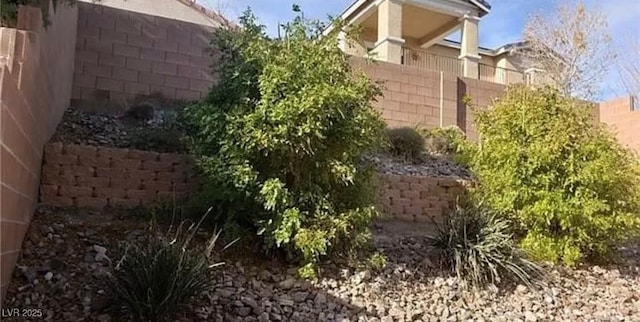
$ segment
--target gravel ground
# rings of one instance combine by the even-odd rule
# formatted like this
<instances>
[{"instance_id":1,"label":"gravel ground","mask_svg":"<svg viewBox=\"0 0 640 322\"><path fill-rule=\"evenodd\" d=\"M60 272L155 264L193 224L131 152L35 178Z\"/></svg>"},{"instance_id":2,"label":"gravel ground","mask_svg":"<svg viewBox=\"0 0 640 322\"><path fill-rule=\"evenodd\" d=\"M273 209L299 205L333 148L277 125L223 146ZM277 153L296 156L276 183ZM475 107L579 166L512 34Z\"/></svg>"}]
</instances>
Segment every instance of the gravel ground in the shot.
<instances>
[{"instance_id":1,"label":"gravel ground","mask_svg":"<svg viewBox=\"0 0 640 322\"><path fill-rule=\"evenodd\" d=\"M87 145L125 148L130 146L130 135L131 127L123 122L120 117L114 115L82 112L73 108L68 108L65 112L61 121L50 142L62 142L72 144L80 144Z\"/></svg>"},{"instance_id":2,"label":"gravel ground","mask_svg":"<svg viewBox=\"0 0 640 322\"><path fill-rule=\"evenodd\" d=\"M467 180L473 180L473 177L467 168L453 162L445 156L432 154L426 154L416 163L408 163L383 155L377 155L369 158L377 168L379 172L388 174L405 175L432 176L440 177L441 176L454 177Z\"/></svg>"},{"instance_id":3,"label":"gravel ground","mask_svg":"<svg viewBox=\"0 0 640 322\"><path fill-rule=\"evenodd\" d=\"M345 269L330 263L323 267L322 279L314 283L295 279L295 269L275 261L264 260L257 256L247 256L247 249L232 249L224 255L225 265L220 269L215 290L198 298L190 308L174 321L566 321L640 321L640 279L638 247L625 248L619 265L610 267L586 267L572 270L550 267L545 287L532 291L521 285L508 286L497 293L486 291L474 293L460 289L456 280L432 266L424 237L390 234L385 225L374 228L375 246L388 255L388 265L381 271ZM103 312L106 302L101 283L115 260L121 256L117 252L119 240L140 240L145 234L146 222L101 213L57 211L40 210L35 216L25 239L23 255L14 274L3 308L43 308L45 312L43 321L113 321L112 317Z\"/></svg>"}]
</instances>

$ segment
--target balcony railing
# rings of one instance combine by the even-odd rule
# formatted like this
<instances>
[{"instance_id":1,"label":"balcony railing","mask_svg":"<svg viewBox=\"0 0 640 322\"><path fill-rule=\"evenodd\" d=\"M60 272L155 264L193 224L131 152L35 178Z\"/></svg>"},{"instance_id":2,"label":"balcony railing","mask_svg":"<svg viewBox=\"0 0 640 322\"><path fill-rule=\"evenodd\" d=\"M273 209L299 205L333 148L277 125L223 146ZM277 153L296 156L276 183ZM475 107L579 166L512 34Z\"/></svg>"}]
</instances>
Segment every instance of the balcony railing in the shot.
<instances>
[{"instance_id":1,"label":"balcony railing","mask_svg":"<svg viewBox=\"0 0 640 322\"><path fill-rule=\"evenodd\" d=\"M462 61L456 58L436 55L428 52L413 49L405 48L403 50L403 64L409 66L413 66L425 69L437 71L441 71L453 74L457 76L462 76L463 74Z\"/></svg>"},{"instance_id":2,"label":"balcony railing","mask_svg":"<svg viewBox=\"0 0 640 322\"><path fill-rule=\"evenodd\" d=\"M464 76L462 60L456 58L437 55L426 51L407 48L403 48L403 65L412 66L434 71L440 71L459 76ZM524 73L515 70L502 68L484 64L478 64L478 79L485 81L508 85L516 83L522 83L526 81Z\"/></svg>"},{"instance_id":3,"label":"balcony railing","mask_svg":"<svg viewBox=\"0 0 640 322\"><path fill-rule=\"evenodd\" d=\"M479 79L485 81L503 84L508 85L518 83L525 83L525 77L524 73L515 70L492 66L484 64L479 64Z\"/></svg>"}]
</instances>

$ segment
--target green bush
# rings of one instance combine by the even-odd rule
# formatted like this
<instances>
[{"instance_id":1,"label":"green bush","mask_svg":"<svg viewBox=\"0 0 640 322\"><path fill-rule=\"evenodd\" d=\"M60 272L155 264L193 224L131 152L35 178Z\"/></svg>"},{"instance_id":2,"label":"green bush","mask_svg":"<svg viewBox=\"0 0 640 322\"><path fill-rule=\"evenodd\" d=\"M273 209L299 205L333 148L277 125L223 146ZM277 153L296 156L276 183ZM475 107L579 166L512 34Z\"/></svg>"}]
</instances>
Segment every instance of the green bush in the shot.
<instances>
[{"instance_id":1,"label":"green bush","mask_svg":"<svg viewBox=\"0 0 640 322\"><path fill-rule=\"evenodd\" d=\"M34 0L0 0L0 27L15 27L17 24L17 18L18 9L20 5L39 7L42 13L43 24L46 28L50 23L49 17L50 7L50 1ZM61 3L67 6L71 6L76 4L77 0L52 0L51 2L54 12ZM94 0L96 3L98 0Z\"/></svg>"},{"instance_id":2,"label":"green bush","mask_svg":"<svg viewBox=\"0 0 640 322\"><path fill-rule=\"evenodd\" d=\"M572 265L585 257L606 255L613 244L637 233L640 221L639 176L637 160L617 142L614 136L602 125L596 125L592 116L593 106L563 96L550 88L532 89L524 87L513 87L489 109L477 112L476 125L480 135L479 149L471 158L471 167L479 178L481 185L479 192L492 208L511 217L523 237L522 246L540 259Z\"/></svg>"},{"instance_id":3,"label":"green bush","mask_svg":"<svg viewBox=\"0 0 640 322\"><path fill-rule=\"evenodd\" d=\"M542 273L541 269L532 262L525 259L523 252L516 247L513 237L509 232L509 223L489 211L481 205L467 204L446 215L442 224L435 223L436 231L435 236L430 238L431 245L436 249L439 262L454 272L459 279L474 287L484 287L490 285L497 285L506 279L519 281L530 287Z\"/></svg>"},{"instance_id":4,"label":"green bush","mask_svg":"<svg viewBox=\"0 0 640 322\"><path fill-rule=\"evenodd\" d=\"M392 128L387 130L388 145L388 150L391 155L395 157L400 158L406 161L417 161L421 155L425 150L425 141L421 134L416 129L409 127L401 127L399 128Z\"/></svg>"},{"instance_id":5,"label":"green bush","mask_svg":"<svg viewBox=\"0 0 640 322\"><path fill-rule=\"evenodd\" d=\"M427 150L432 153L445 155L449 155L461 152L462 146L466 140L466 135L459 127L455 126L440 128L440 127L429 130L423 129L421 130L422 134L425 139L425 145Z\"/></svg>"},{"instance_id":6,"label":"green bush","mask_svg":"<svg viewBox=\"0 0 640 322\"><path fill-rule=\"evenodd\" d=\"M256 24L254 16L248 11L240 20L242 27L238 30L221 30L216 34L215 43L220 53L219 71L220 82L211 92L205 102L187 107L184 116L189 127L194 152L200 156L199 163L207 180L202 200L216 207L218 218L223 220L230 231L245 230L261 236L266 250L282 250L292 259L305 265L302 271L309 275L317 261L323 256L335 252L346 253L367 239L369 222L376 214L374 204L373 168L363 163L363 155L381 148L384 136L384 124L370 102L381 93L380 88L361 73L352 70L346 55L337 47L337 33L342 28L338 22L330 35L322 36L323 25L308 22L299 17L285 26L285 36L280 39L268 39L263 27Z\"/></svg>"},{"instance_id":7,"label":"green bush","mask_svg":"<svg viewBox=\"0 0 640 322\"><path fill-rule=\"evenodd\" d=\"M150 236L148 241L142 243L138 242L126 242L123 256L108 279L107 284L108 293L111 299L112 311L118 314L123 314L133 318L138 321L168 321L188 303L190 299L212 289L214 284L211 268L217 265L210 265L208 259L219 234L214 235L205 249L190 249L189 244L194 235L187 236L186 232L178 231L173 239L157 236ZM185 222L179 227L184 228Z\"/></svg>"}]
</instances>

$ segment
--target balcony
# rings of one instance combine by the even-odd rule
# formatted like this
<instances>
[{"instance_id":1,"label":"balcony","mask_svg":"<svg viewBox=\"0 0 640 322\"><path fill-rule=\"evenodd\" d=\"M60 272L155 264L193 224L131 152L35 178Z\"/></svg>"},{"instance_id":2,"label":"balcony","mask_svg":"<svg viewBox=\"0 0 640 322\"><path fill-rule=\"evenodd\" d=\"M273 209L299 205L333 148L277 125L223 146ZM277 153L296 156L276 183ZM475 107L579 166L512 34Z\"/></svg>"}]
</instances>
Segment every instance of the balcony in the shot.
<instances>
[{"instance_id":1,"label":"balcony","mask_svg":"<svg viewBox=\"0 0 640 322\"><path fill-rule=\"evenodd\" d=\"M428 70L448 73L460 77L464 76L463 69L463 62L461 59L439 55L422 50L404 47L403 52L402 63L407 66L412 66ZM493 66L483 63L478 63L478 79L484 81L508 85L519 83L528 83L525 73L515 70Z\"/></svg>"}]
</instances>

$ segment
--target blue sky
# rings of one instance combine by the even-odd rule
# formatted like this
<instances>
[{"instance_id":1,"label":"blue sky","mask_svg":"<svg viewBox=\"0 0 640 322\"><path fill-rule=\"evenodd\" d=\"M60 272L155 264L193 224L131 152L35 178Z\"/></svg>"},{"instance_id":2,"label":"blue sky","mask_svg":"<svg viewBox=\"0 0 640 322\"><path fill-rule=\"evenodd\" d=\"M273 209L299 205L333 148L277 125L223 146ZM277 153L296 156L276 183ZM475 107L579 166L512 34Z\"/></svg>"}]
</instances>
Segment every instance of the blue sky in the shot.
<instances>
[{"instance_id":1,"label":"blue sky","mask_svg":"<svg viewBox=\"0 0 640 322\"><path fill-rule=\"evenodd\" d=\"M329 15L337 16L355 0L199 0L204 4L219 10L226 16L233 19L237 18L247 7L251 7L261 23L267 26L271 34L276 34L278 22L282 23L288 21L292 18L291 5L295 3L300 5L308 18L324 19ZM521 33L528 16L536 11L550 12L559 0L488 0L492 6L491 13L482 19L480 25L480 45L484 47L493 48L521 39ZM609 20L609 27L615 43L616 48L628 41L628 37L635 37L640 44L640 0L584 0L588 6L606 13ZM625 95L618 85L618 72L613 68L601 93L601 100Z\"/></svg>"}]
</instances>

